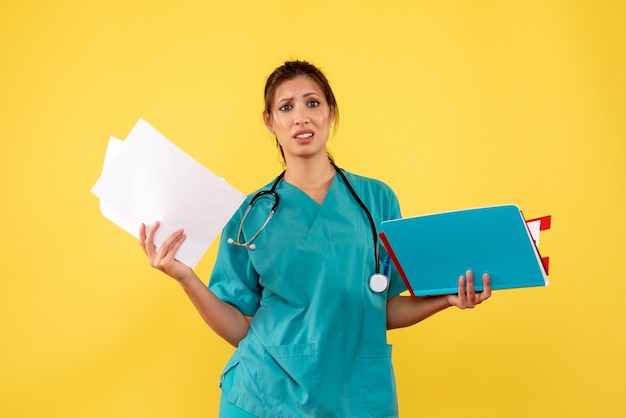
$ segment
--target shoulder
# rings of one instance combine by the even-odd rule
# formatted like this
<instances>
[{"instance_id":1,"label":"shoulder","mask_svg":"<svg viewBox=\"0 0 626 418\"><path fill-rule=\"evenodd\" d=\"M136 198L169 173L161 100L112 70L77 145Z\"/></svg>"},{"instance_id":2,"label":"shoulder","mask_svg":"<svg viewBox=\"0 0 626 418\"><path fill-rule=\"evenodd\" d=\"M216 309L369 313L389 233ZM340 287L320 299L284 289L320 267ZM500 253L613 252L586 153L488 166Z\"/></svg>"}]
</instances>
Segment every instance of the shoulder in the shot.
<instances>
[{"instance_id":1,"label":"shoulder","mask_svg":"<svg viewBox=\"0 0 626 418\"><path fill-rule=\"evenodd\" d=\"M281 176L280 174L275 177L262 186L257 189L253 191L248 193L242 205L244 207L249 204L254 197L261 192L267 192L271 190L276 188L278 180Z\"/></svg>"},{"instance_id":2,"label":"shoulder","mask_svg":"<svg viewBox=\"0 0 626 418\"><path fill-rule=\"evenodd\" d=\"M360 198L370 211L377 214L382 220L396 218L399 218L401 213L400 206L397 196L390 186L380 180L352 173L342 170L343 173L355 192Z\"/></svg>"},{"instance_id":3,"label":"shoulder","mask_svg":"<svg viewBox=\"0 0 626 418\"><path fill-rule=\"evenodd\" d=\"M343 173L351 184L356 188L369 192L387 194L395 196L395 194L391 187L381 180L352 173L342 169Z\"/></svg>"},{"instance_id":4,"label":"shoulder","mask_svg":"<svg viewBox=\"0 0 626 418\"><path fill-rule=\"evenodd\" d=\"M276 176L266 183L257 189L253 191L248 194L248 198L251 198L256 194L262 191L266 190L270 190L275 183L279 176Z\"/></svg>"},{"instance_id":5,"label":"shoulder","mask_svg":"<svg viewBox=\"0 0 626 418\"><path fill-rule=\"evenodd\" d=\"M262 191L266 192L270 190L275 183L279 176L276 176L263 186L247 194L245 198L242 202L237 210L235 211L230 219L229 226L235 225L238 226L246 211L252 203L254 198Z\"/></svg>"}]
</instances>

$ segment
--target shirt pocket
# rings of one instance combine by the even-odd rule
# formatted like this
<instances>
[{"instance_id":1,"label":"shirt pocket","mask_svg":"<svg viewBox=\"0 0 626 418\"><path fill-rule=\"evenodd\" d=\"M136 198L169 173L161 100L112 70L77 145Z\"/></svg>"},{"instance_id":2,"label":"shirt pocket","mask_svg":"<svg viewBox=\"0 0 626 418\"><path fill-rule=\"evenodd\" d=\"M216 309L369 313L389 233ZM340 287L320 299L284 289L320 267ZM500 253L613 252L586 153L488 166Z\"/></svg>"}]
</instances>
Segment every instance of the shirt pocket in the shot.
<instances>
[{"instance_id":1,"label":"shirt pocket","mask_svg":"<svg viewBox=\"0 0 626 418\"><path fill-rule=\"evenodd\" d=\"M268 346L261 357L257 368L256 381L259 387L264 394L284 403L297 403L302 410L309 411L314 408L315 404L314 396L318 382L315 351L314 344L296 344L293 345Z\"/></svg>"},{"instance_id":2,"label":"shirt pocket","mask_svg":"<svg viewBox=\"0 0 626 418\"><path fill-rule=\"evenodd\" d=\"M362 400L364 408L374 417L397 417L398 411L396 392L396 385L391 358L392 346L388 344L381 343L379 344L365 344L360 347L360 366L362 390Z\"/></svg>"},{"instance_id":3,"label":"shirt pocket","mask_svg":"<svg viewBox=\"0 0 626 418\"><path fill-rule=\"evenodd\" d=\"M220 375L219 383L219 387L227 391L231 389L233 382L234 374L239 363L239 359L234 354L229 360L223 369L222 373Z\"/></svg>"}]
</instances>

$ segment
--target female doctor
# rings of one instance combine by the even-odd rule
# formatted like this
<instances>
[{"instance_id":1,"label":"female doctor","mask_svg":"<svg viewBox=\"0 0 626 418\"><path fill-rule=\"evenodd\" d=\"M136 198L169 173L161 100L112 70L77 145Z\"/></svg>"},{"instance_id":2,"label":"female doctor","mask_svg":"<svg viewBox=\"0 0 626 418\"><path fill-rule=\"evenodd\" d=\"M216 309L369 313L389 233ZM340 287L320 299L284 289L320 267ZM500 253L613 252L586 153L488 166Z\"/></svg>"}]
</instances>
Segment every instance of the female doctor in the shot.
<instances>
[{"instance_id":1,"label":"female doctor","mask_svg":"<svg viewBox=\"0 0 626 418\"><path fill-rule=\"evenodd\" d=\"M276 139L285 163L285 171L247 199L223 230L216 262L207 288L192 270L175 259L176 252L186 237L182 229L174 233L158 248L152 243L159 223L148 230L143 224L140 230L140 243L151 265L177 280L208 325L236 349L221 375L220 417L398 417L398 411L390 345L386 341L386 330L412 325L448 307L473 308L491 295L489 276L483 276L483 291L475 293L472 272L458 278L458 294L421 298L400 295L406 288L396 271L385 267L385 251L377 242L377 229L383 220L401 217L398 201L392 190L382 182L353 174L338 168L327 152L326 143L338 116L337 102L326 78L318 68L304 61L290 61L277 68L266 80L263 120L268 130Z\"/></svg>"}]
</instances>

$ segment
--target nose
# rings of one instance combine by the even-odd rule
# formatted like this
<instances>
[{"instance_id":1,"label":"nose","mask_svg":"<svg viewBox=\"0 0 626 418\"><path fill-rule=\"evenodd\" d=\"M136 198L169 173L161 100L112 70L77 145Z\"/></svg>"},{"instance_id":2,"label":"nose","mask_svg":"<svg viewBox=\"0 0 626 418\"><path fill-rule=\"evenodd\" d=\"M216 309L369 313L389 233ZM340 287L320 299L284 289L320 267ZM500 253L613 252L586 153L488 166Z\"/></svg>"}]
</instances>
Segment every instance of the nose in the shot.
<instances>
[{"instance_id":1,"label":"nose","mask_svg":"<svg viewBox=\"0 0 626 418\"><path fill-rule=\"evenodd\" d=\"M297 106L294 110L294 123L298 125L302 125L310 123L309 122L309 117L308 112L306 107L302 106Z\"/></svg>"}]
</instances>

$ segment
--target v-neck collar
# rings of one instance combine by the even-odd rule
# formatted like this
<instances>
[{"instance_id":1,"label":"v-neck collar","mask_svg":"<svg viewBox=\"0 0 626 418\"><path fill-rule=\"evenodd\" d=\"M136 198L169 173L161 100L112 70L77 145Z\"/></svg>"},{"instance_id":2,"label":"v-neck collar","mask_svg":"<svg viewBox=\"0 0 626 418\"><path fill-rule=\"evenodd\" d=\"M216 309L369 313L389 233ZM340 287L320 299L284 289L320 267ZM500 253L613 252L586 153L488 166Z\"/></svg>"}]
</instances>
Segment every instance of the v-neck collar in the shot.
<instances>
[{"instance_id":1,"label":"v-neck collar","mask_svg":"<svg viewBox=\"0 0 626 418\"><path fill-rule=\"evenodd\" d=\"M335 173L324 200L321 205L299 188L287 182L282 182L278 187L278 192L284 196L277 211L276 220L293 233L292 237L299 237L310 244L340 240L360 235L362 227L360 218L355 218L354 211L358 210L358 206L350 204L353 199L337 172Z\"/></svg>"},{"instance_id":2,"label":"v-neck collar","mask_svg":"<svg viewBox=\"0 0 626 418\"><path fill-rule=\"evenodd\" d=\"M319 208L323 207L331 190L334 188L337 181L338 173L335 171L327 190L322 203L317 202L313 197L300 188L294 185L287 181L283 178L280 182L289 187L295 190L303 195L313 203Z\"/></svg>"}]
</instances>

